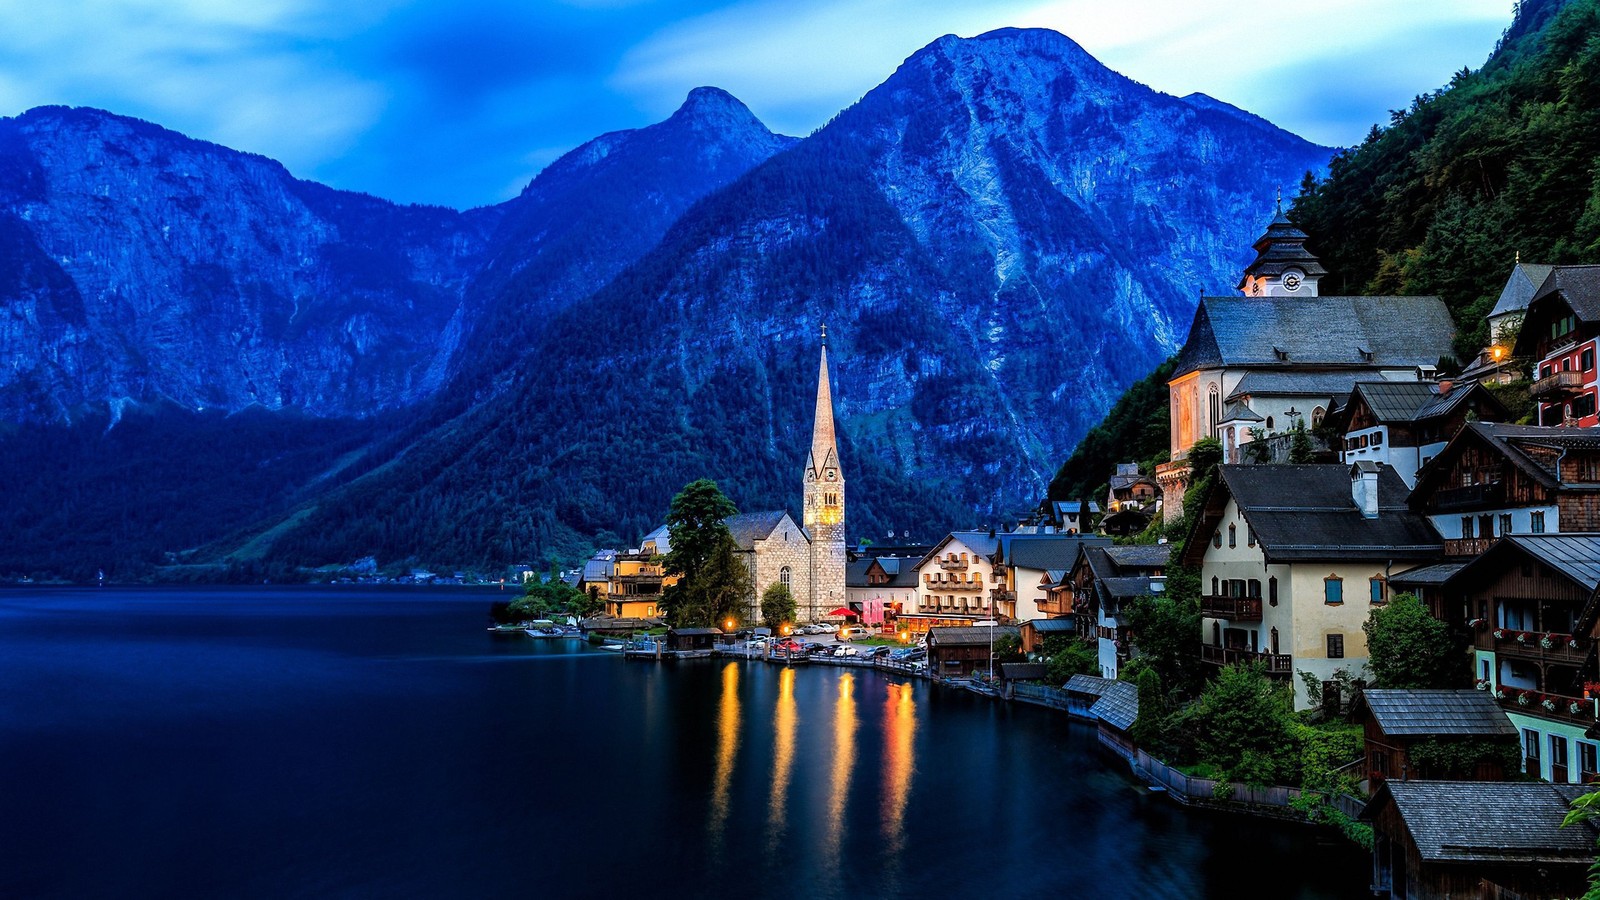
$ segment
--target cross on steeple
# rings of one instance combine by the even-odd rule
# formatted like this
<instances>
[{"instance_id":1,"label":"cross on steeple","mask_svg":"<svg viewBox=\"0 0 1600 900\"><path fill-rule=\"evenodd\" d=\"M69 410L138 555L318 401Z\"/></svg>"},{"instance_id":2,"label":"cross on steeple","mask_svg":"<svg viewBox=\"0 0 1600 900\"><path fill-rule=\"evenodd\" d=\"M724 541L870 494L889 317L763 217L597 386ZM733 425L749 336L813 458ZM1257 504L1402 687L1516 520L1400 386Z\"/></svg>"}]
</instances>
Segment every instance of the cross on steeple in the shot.
<instances>
[{"instance_id":1,"label":"cross on steeple","mask_svg":"<svg viewBox=\"0 0 1600 900\"><path fill-rule=\"evenodd\" d=\"M827 339L827 327L826 323L822 323L820 327L821 329L821 344L825 347Z\"/></svg>"}]
</instances>

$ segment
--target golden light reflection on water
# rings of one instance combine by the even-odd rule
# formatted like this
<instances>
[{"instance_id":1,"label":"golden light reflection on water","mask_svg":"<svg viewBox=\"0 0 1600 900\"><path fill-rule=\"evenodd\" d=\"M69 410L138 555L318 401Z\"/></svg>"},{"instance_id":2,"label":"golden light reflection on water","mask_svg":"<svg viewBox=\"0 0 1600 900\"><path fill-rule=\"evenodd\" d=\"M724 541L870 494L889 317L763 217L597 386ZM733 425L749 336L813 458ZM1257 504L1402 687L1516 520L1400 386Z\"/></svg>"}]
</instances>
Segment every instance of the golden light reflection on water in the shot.
<instances>
[{"instance_id":1,"label":"golden light reflection on water","mask_svg":"<svg viewBox=\"0 0 1600 900\"><path fill-rule=\"evenodd\" d=\"M717 727L717 747L709 830L714 841L720 841L727 820L732 777L738 751L740 712L738 691L739 667L736 662L728 662L722 671L722 680Z\"/></svg>"},{"instance_id":2,"label":"golden light reflection on water","mask_svg":"<svg viewBox=\"0 0 1600 900\"><path fill-rule=\"evenodd\" d=\"M914 769L914 742L916 727L915 705L910 684L894 683L888 685L888 698L883 718L885 754L884 777L884 792L881 810L882 825L886 852L899 852L903 841L905 811Z\"/></svg>"},{"instance_id":3,"label":"golden light reflection on water","mask_svg":"<svg viewBox=\"0 0 1600 900\"><path fill-rule=\"evenodd\" d=\"M839 696L835 707L833 764L830 779L830 792L822 858L831 869L838 866L844 826L844 817L852 771L855 764L857 713L854 695L855 675L847 671L841 674L838 683Z\"/></svg>"},{"instance_id":4,"label":"golden light reflection on water","mask_svg":"<svg viewBox=\"0 0 1600 900\"><path fill-rule=\"evenodd\" d=\"M774 713L774 756L769 798L768 837L768 849L773 850L784 829L788 787L793 769L798 714L794 695L795 669L785 666L779 673L778 697Z\"/></svg>"}]
</instances>

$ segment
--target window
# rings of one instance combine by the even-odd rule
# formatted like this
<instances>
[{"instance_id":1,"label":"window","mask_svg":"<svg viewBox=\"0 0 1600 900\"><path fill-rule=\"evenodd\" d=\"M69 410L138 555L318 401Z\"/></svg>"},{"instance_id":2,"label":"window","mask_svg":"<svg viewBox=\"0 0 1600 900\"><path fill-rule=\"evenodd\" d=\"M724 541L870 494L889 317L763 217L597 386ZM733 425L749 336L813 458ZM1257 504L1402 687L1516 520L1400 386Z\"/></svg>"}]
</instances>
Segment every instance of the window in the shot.
<instances>
[{"instance_id":1,"label":"window","mask_svg":"<svg viewBox=\"0 0 1600 900\"><path fill-rule=\"evenodd\" d=\"M1481 515L1479 518L1479 537L1484 538L1490 538L1494 536L1494 518L1490 515Z\"/></svg>"},{"instance_id":2,"label":"window","mask_svg":"<svg viewBox=\"0 0 1600 900\"><path fill-rule=\"evenodd\" d=\"M1593 347L1582 350L1580 367L1583 372L1587 372L1592 371L1595 367L1595 351Z\"/></svg>"},{"instance_id":3,"label":"window","mask_svg":"<svg viewBox=\"0 0 1600 900\"><path fill-rule=\"evenodd\" d=\"M1472 539L1474 530L1474 519L1468 515L1461 517L1461 539Z\"/></svg>"},{"instance_id":4,"label":"window","mask_svg":"<svg viewBox=\"0 0 1600 900\"><path fill-rule=\"evenodd\" d=\"M1572 415L1576 418L1583 418L1595 415L1596 409L1596 398L1594 393L1584 393L1573 400L1571 406Z\"/></svg>"},{"instance_id":5,"label":"window","mask_svg":"<svg viewBox=\"0 0 1600 900\"><path fill-rule=\"evenodd\" d=\"M1343 600L1342 591L1342 579L1336 576L1330 575L1325 580L1325 603L1330 604L1342 604Z\"/></svg>"},{"instance_id":6,"label":"window","mask_svg":"<svg viewBox=\"0 0 1600 900\"><path fill-rule=\"evenodd\" d=\"M1326 639L1327 643L1327 656L1331 659L1338 659L1344 657L1344 648L1343 635L1339 633L1332 633L1327 635Z\"/></svg>"},{"instance_id":7,"label":"window","mask_svg":"<svg viewBox=\"0 0 1600 900\"><path fill-rule=\"evenodd\" d=\"M1585 482L1600 482L1600 457L1590 456L1579 459L1578 463L1579 473L1578 480Z\"/></svg>"},{"instance_id":8,"label":"window","mask_svg":"<svg viewBox=\"0 0 1600 900\"><path fill-rule=\"evenodd\" d=\"M1236 525L1230 524L1228 527L1228 546L1231 548L1237 548L1237 530Z\"/></svg>"},{"instance_id":9,"label":"window","mask_svg":"<svg viewBox=\"0 0 1600 900\"><path fill-rule=\"evenodd\" d=\"M1268 416L1266 419L1266 431L1271 432L1274 427L1274 420L1272 416Z\"/></svg>"},{"instance_id":10,"label":"window","mask_svg":"<svg viewBox=\"0 0 1600 900\"><path fill-rule=\"evenodd\" d=\"M1211 583L1211 595L1216 596L1220 595L1219 586L1219 579L1214 576Z\"/></svg>"},{"instance_id":11,"label":"window","mask_svg":"<svg viewBox=\"0 0 1600 900\"><path fill-rule=\"evenodd\" d=\"M1248 547L1255 547L1257 542L1252 528L1247 523L1246 527L1247 543Z\"/></svg>"},{"instance_id":12,"label":"window","mask_svg":"<svg viewBox=\"0 0 1600 900\"><path fill-rule=\"evenodd\" d=\"M1539 732L1529 729L1523 729L1524 771L1528 774L1538 777L1542 774L1540 763L1540 747Z\"/></svg>"},{"instance_id":13,"label":"window","mask_svg":"<svg viewBox=\"0 0 1600 900\"><path fill-rule=\"evenodd\" d=\"M1567 771L1569 750L1568 745L1568 739L1563 735L1551 733L1549 737L1549 741L1551 772L1551 781L1555 783L1565 783L1569 781Z\"/></svg>"},{"instance_id":14,"label":"window","mask_svg":"<svg viewBox=\"0 0 1600 900\"><path fill-rule=\"evenodd\" d=\"M1540 367L1540 378L1549 378L1554 372L1552 365L1547 364Z\"/></svg>"},{"instance_id":15,"label":"window","mask_svg":"<svg viewBox=\"0 0 1600 900\"><path fill-rule=\"evenodd\" d=\"M1535 534L1540 534L1545 533L1545 515L1544 511L1533 511L1530 516L1531 522L1530 531Z\"/></svg>"},{"instance_id":16,"label":"window","mask_svg":"<svg viewBox=\"0 0 1600 900\"><path fill-rule=\"evenodd\" d=\"M1217 436L1220 422L1221 412L1220 394L1217 385L1211 385L1209 392L1209 426L1208 435Z\"/></svg>"},{"instance_id":17,"label":"window","mask_svg":"<svg viewBox=\"0 0 1600 900\"><path fill-rule=\"evenodd\" d=\"M1257 579L1250 579L1248 583L1248 596L1258 600L1262 597L1261 588L1261 582Z\"/></svg>"},{"instance_id":18,"label":"window","mask_svg":"<svg viewBox=\"0 0 1600 900\"><path fill-rule=\"evenodd\" d=\"M1268 579L1269 604L1275 608L1278 604L1278 581L1274 575Z\"/></svg>"},{"instance_id":19,"label":"window","mask_svg":"<svg viewBox=\"0 0 1600 900\"><path fill-rule=\"evenodd\" d=\"M1370 594L1370 602L1374 604L1382 604L1385 600L1385 584L1382 577L1374 577L1369 580Z\"/></svg>"},{"instance_id":20,"label":"window","mask_svg":"<svg viewBox=\"0 0 1600 900\"><path fill-rule=\"evenodd\" d=\"M1588 784L1594 782L1600 775L1600 770L1597 770L1597 756L1597 744L1582 741L1577 741L1580 783Z\"/></svg>"},{"instance_id":21,"label":"window","mask_svg":"<svg viewBox=\"0 0 1600 900\"><path fill-rule=\"evenodd\" d=\"M1221 530L1219 529L1214 533L1213 540L1213 546L1216 548L1221 548L1222 544L1222 537Z\"/></svg>"},{"instance_id":22,"label":"window","mask_svg":"<svg viewBox=\"0 0 1600 900\"><path fill-rule=\"evenodd\" d=\"M1278 629L1274 626L1270 631L1270 652L1275 655L1278 655L1280 651L1279 634Z\"/></svg>"},{"instance_id":23,"label":"window","mask_svg":"<svg viewBox=\"0 0 1600 900\"><path fill-rule=\"evenodd\" d=\"M1372 446L1381 446L1383 442L1384 436L1381 431L1372 434L1371 440Z\"/></svg>"},{"instance_id":24,"label":"window","mask_svg":"<svg viewBox=\"0 0 1600 900\"><path fill-rule=\"evenodd\" d=\"M779 578L780 583L786 588L790 587L791 583L791 570L789 566L785 566L780 569Z\"/></svg>"},{"instance_id":25,"label":"window","mask_svg":"<svg viewBox=\"0 0 1600 900\"><path fill-rule=\"evenodd\" d=\"M1500 535L1508 535L1513 533L1512 515L1508 514L1501 514L1499 517Z\"/></svg>"}]
</instances>

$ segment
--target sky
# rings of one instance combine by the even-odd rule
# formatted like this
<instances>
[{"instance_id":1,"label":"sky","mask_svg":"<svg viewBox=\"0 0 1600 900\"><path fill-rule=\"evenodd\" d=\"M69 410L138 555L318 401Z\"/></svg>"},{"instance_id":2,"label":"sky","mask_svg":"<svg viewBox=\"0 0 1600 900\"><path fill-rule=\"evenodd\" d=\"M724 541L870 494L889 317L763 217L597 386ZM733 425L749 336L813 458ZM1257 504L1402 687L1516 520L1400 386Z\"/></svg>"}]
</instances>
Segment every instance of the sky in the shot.
<instances>
[{"instance_id":1,"label":"sky","mask_svg":"<svg viewBox=\"0 0 1600 900\"><path fill-rule=\"evenodd\" d=\"M1169 94L1203 92L1251 111L1307 138L1331 146L1351 145L1418 93L1435 89L1463 66L1480 67L1511 18L1510 0L993 0L360 0L0 0L0 117L48 104L98 107L281 161L297 176L398 201L466 208L507 200L557 156L604 132L646 125L669 116L692 87L714 84L742 99L773 131L805 136L888 77L905 58L944 34L970 36L1006 26L1051 28L1068 35L1112 69Z\"/></svg>"}]
</instances>

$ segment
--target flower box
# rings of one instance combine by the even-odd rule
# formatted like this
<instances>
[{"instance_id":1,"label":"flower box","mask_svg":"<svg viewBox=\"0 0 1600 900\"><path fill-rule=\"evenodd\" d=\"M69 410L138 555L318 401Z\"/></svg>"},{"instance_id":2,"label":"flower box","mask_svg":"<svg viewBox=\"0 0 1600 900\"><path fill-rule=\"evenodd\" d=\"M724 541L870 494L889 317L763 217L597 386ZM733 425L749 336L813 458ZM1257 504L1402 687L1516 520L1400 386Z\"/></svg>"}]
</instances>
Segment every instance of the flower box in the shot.
<instances>
[{"instance_id":1,"label":"flower box","mask_svg":"<svg viewBox=\"0 0 1600 900\"><path fill-rule=\"evenodd\" d=\"M1569 702L1567 707L1569 714L1576 715L1580 714L1583 710L1583 704L1579 701L1574 700Z\"/></svg>"},{"instance_id":2,"label":"flower box","mask_svg":"<svg viewBox=\"0 0 1600 900\"><path fill-rule=\"evenodd\" d=\"M1489 681L1482 679L1477 680L1475 685L1476 689L1482 691L1487 690L1489 686Z\"/></svg>"},{"instance_id":3,"label":"flower box","mask_svg":"<svg viewBox=\"0 0 1600 900\"><path fill-rule=\"evenodd\" d=\"M1556 702L1550 698L1546 698L1541 701L1541 706L1548 711L1553 712L1556 710Z\"/></svg>"},{"instance_id":4,"label":"flower box","mask_svg":"<svg viewBox=\"0 0 1600 900\"><path fill-rule=\"evenodd\" d=\"M1523 706L1525 707L1531 705L1532 701L1531 695L1527 692L1523 692L1518 694L1516 701L1519 706Z\"/></svg>"},{"instance_id":5,"label":"flower box","mask_svg":"<svg viewBox=\"0 0 1600 900\"><path fill-rule=\"evenodd\" d=\"M1500 629L1498 628L1494 630L1493 635L1497 640L1504 640L1506 637L1506 633L1505 629Z\"/></svg>"}]
</instances>

